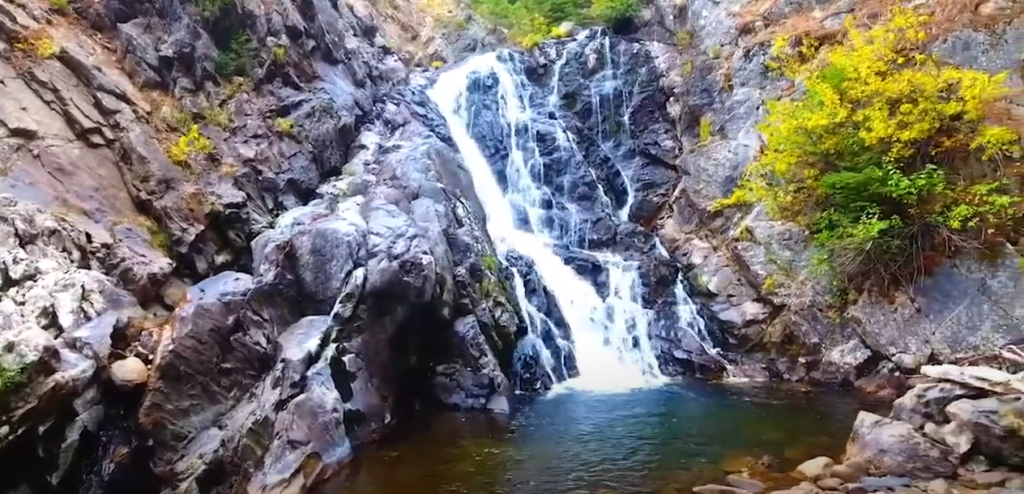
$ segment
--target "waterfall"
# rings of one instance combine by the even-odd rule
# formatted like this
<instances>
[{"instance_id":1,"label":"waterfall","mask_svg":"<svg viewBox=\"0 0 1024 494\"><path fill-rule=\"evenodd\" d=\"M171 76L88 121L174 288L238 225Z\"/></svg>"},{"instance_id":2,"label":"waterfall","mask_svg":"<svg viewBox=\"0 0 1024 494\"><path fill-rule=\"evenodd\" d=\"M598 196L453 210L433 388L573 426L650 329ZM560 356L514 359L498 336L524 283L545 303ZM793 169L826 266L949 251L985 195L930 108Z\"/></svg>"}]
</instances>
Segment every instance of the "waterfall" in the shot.
<instances>
[{"instance_id":1,"label":"waterfall","mask_svg":"<svg viewBox=\"0 0 1024 494\"><path fill-rule=\"evenodd\" d=\"M502 262L512 269L516 293L530 332L517 349L517 358L534 356L551 382L562 381L559 387L591 391L619 391L660 384L666 379L659 368L651 338L654 309L645 306L640 262L602 244L592 248L594 231L627 222L634 196L627 171L614 158L598 176L560 115L559 86L562 69L571 50L567 48L555 62L548 95L529 82L515 54L505 51L477 55L441 73L428 93L441 112L467 168L486 217L486 229ZM690 304L672 315L677 324L703 331L703 324L678 282L670 296L673 305ZM614 70L608 69L591 79L590 104L599 109L615 102L601 95L616 83ZM602 37L594 54L611 59L607 38ZM567 162L585 175L572 177L554 166ZM611 140L600 134L606 124L598 114L598 144L603 147ZM600 284L581 275L580 270L599 271ZM488 90L491 100L479 99ZM574 183L582 177L589 185ZM569 44L590 41L579 38ZM540 286L530 281L538 277Z\"/></svg>"}]
</instances>

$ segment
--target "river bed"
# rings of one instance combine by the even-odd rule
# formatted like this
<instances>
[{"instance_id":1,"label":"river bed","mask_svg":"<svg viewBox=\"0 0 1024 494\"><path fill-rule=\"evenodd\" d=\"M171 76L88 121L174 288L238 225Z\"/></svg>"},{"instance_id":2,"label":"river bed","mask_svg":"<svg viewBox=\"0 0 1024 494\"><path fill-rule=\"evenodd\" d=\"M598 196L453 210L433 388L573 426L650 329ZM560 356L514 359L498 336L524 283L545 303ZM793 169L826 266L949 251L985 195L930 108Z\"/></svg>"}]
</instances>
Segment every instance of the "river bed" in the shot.
<instances>
[{"instance_id":1,"label":"river bed","mask_svg":"<svg viewBox=\"0 0 1024 494\"><path fill-rule=\"evenodd\" d=\"M517 403L511 415L503 418L476 414L445 414L425 420L421 427L399 434L400 438L361 449L347 469L321 489L321 494L412 494L625 494L687 492L695 485L723 480L726 470L767 455L773 471L788 472L799 463L816 455L841 456L855 414L861 409L879 411L884 405L857 400L852 394L775 386L685 381L656 388L620 393L595 393L568 391Z\"/></svg>"}]
</instances>

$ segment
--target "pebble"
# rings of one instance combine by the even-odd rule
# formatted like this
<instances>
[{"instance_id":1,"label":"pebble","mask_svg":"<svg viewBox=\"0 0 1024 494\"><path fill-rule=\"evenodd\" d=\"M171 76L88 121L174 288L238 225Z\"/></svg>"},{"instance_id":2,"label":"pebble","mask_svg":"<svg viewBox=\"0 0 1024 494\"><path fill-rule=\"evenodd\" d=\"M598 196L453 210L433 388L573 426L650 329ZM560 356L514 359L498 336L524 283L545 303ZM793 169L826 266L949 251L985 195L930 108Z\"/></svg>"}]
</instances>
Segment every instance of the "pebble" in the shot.
<instances>
[{"instance_id":1,"label":"pebble","mask_svg":"<svg viewBox=\"0 0 1024 494\"><path fill-rule=\"evenodd\" d=\"M691 490L696 494L750 494L746 491L735 487L712 484L696 487Z\"/></svg>"},{"instance_id":2,"label":"pebble","mask_svg":"<svg viewBox=\"0 0 1024 494\"><path fill-rule=\"evenodd\" d=\"M824 490L830 491L834 491L838 490L845 482L839 478L831 477L829 478L822 479L816 482L818 487Z\"/></svg>"},{"instance_id":3,"label":"pebble","mask_svg":"<svg viewBox=\"0 0 1024 494\"><path fill-rule=\"evenodd\" d=\"M985 489L1002 485L1006 482L1020 477L1019 475L1010 472L990 471L985 472L975 472L961 477L957 480L962 484L968 487L981 489Z\"/></svg>"},{"instance_id":4,"label":"pebble","mask_svg":"<svg viewBox=\"0 0 1024 494\"><path fill-rule=\"evenodd\" d=\"M807 461L798 466L794 473L796 477L802 479L817 480L828 476L836 463L829 457L821 456Z\"/></svg>"},{"instance_id":5,"label":"pebble","mask_svg":"<svg viewBox=\"0 0 1024 494\"><path fill-rule=\"evenodd\" d=\"M945 479L934 479L928 483L927 489L927 494L950 494L951 490L948 483Z\"/></svg>"},{"instance_id":6,"label":"pebble","mask_svg":"<svg viewBox=\"0 0 1024 494\"><path fill-rule=\"evenodd\" d=\"M864 476L864 472L856 470L845 464L841 464L834 467L830 472L830 476L846 483L854 483L859 481Z\"/></svg>"},{"instance_id":7,"label":"pebble","mask_svg":"<svg viewBox=\"0 0 1024 494\"><path fill-rule=\"evenodd\" d=\"M133 356L125 359L114 362L110 367L110 375L115 384L124 387L131 387L147 383L149 376L149 372L145 364L138 358Z\"/></svg>"},{"instance_id":8,"label":"pebble","mask_svg":"<svg viewBox=\"0 0 1024 494\"><path fill-rule=\"evenodd\" d=\"M761 494L766 490L766 486L763 483L740 474L731 474L726 477L726 483L732 486L753 494Z\"/></svg>"}]
</instances>

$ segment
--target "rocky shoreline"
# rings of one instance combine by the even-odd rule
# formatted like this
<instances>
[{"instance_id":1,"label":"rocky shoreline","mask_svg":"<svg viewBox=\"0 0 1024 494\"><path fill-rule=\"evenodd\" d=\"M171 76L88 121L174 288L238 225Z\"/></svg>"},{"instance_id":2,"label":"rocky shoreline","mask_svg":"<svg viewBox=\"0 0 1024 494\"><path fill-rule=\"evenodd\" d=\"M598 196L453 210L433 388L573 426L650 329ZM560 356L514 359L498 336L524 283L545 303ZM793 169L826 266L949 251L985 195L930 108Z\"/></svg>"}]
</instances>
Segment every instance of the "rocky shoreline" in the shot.
<instances>
[{"instance_id":1,"label":"rocky shoreline","mask_svg":"<svg viewBox=\"0 0 1024 494\"><path fill-rule=\"evenodd\" d=\"M910 494L974 494L982 492L1007 494L1024 491L1024 373L1012 374L992 367L940 365L922 367L921 374L912 378L915 386L894 402L888 418L862 411L855 420L841 463L823 456L807 460L791 472L773 472L767 460L727 476L722 484L710 484L693 488L694 494L812 494L833 493L856 494L881 493Z\"/></svg>"}]
</instances>

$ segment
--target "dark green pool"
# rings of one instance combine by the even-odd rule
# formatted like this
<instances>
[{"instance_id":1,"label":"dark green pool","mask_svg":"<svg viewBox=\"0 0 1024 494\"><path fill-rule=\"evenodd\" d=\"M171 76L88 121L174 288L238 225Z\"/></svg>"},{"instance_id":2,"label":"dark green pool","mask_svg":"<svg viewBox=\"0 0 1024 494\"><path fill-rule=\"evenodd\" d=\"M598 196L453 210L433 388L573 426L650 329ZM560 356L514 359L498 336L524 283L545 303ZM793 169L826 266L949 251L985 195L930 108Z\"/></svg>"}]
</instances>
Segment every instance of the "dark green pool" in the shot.
<instances>
[{"instance_id":1,"label":"dark green pool","mask_svg":"<svg viewBox=\"0 0 1024 494\"><path fill-rule=\"evenodd\" d=\"M787 471L800 462L820 454L839 457L858 408L878 409L848 395L774 387L689 381L660 388L613 394L564 393L519 403L511 416L505 419L478 415L451 414L432 418L429 426L391 442L362 449L353 463L320 491L326 494L484 494L683 493L696 484L722 480L723 464L742 463L741 457L773 457L778 471Z\"/></svg>"}]
</instances>

